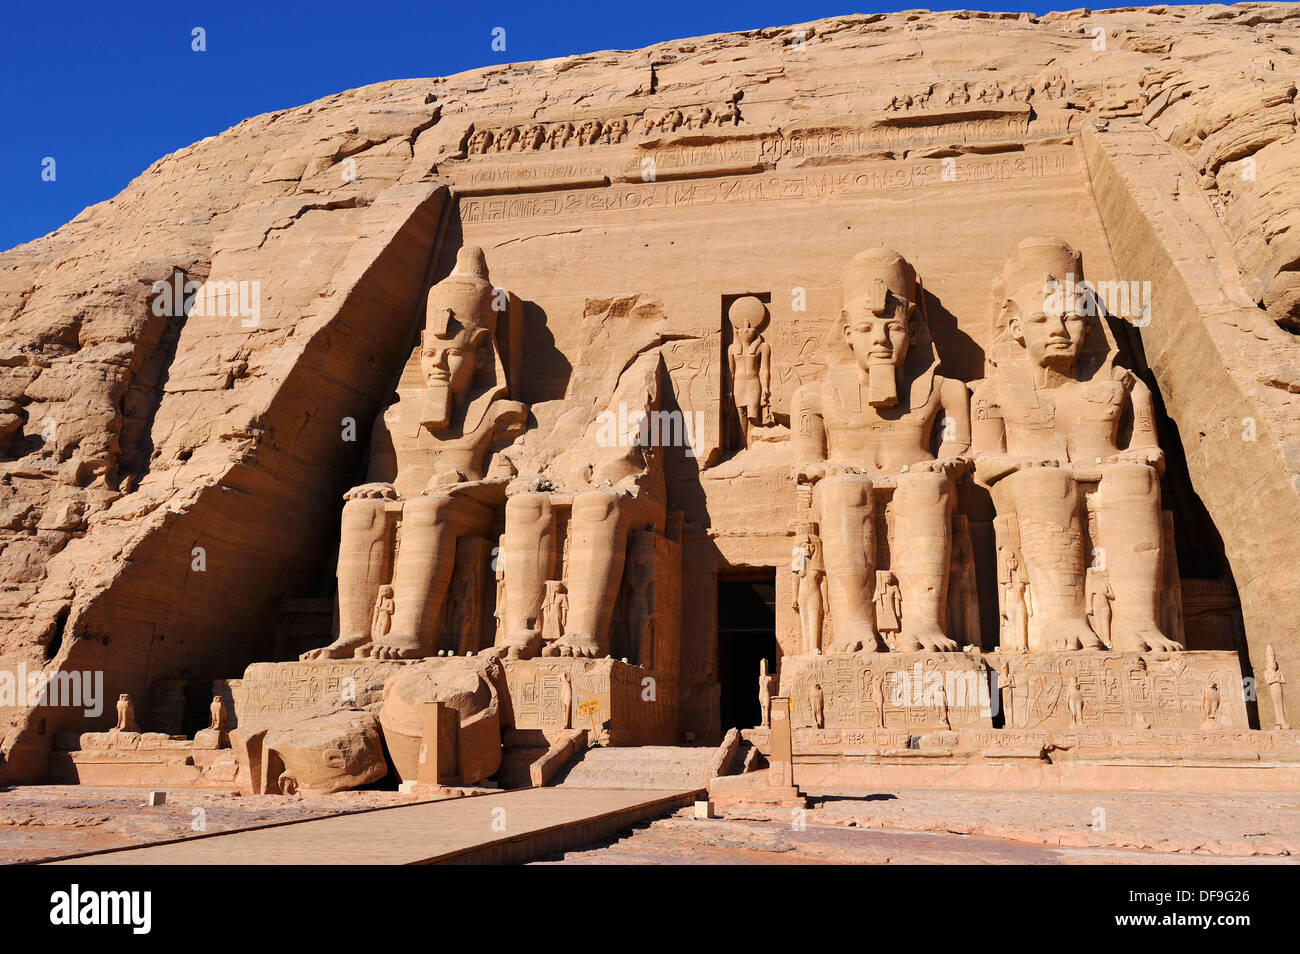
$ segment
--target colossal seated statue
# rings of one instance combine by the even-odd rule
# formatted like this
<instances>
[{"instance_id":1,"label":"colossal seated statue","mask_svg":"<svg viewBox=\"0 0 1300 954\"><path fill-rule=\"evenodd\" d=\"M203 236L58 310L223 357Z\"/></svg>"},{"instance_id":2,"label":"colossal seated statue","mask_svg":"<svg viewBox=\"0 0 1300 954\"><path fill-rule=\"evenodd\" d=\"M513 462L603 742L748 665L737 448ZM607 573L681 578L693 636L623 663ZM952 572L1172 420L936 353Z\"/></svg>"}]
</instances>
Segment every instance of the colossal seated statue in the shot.
<instances>
[{"instance_id":1,"label":"colossal seated statue","mask_svg":"<svg viewBox=\"0 0 1300 954\"><path fill-rule=\"evenodd\" d=\"M1162 541L1159 477L1165 463L1156 437L1150 391L1132 372L1115 364L1116 351L1096 302L1083 283L1081 256L1065 242L1052 239L1026 239L994 284L994 329L989 351L990 375L974 386L974 440L977 481L990 489L998 517L1000 545L1019 557L1033 601L1027 641L1029 650L1100 648L1103 642L1089 625L1087 568L1108 580L1111 603L1107 628L1112 648L1121 651L1171 651L1183 648L1162 632L1159 624Z\"/></svg>"},{"instance_id":2,"label":"colossal seated statue","mask_svg":"<svg viewBox=\"0 0 1300 954\"><path fill-rule=\"evenodd\" d=\"M430 656L454 566L457 540L466 534L489 536L494 524L493 505L501 502L510 471L495 453L524 431L528 408L508 396L504 370L496 343L498 316L506 310L507 295L491 285L481 248L462 247L452 274L429 289L424 328L418 348L421 379L415 387L398 386L398 400L381 413L372 436L369 481L345 493L338 564L340 636L331 645L303 654L304 659L362 656L389 659ZM391 585L391 612L386 631L372 625L372 613L381 588ZM394 560L397 533L401 546Z\"/></svg>"},{"instance_id":3,"label":"colossal seated statue","mask_svg":"<svg viewBox=\"0 0 1300 954\"><path fill-rule=\"evenodd\" d=\"M918 284L913 267L896 252L878 248L855 255L843 273L840 329L854 360L832 367L825 380L808 383L796 391L792 410L796 480L813 485L812 504L821 539L834 635L830 653L877 652L880 636L872 607L877 565L877 513L886 503L891 514L890 565L901 593L902 617L896 651L955 651L959 645L944 632L950 553L954 482L969 466L970 428L968 394L963 382L942 377L918 295ZM942 432L937 455L932 448L937 428Z\"/></svg>"}]
</instances>

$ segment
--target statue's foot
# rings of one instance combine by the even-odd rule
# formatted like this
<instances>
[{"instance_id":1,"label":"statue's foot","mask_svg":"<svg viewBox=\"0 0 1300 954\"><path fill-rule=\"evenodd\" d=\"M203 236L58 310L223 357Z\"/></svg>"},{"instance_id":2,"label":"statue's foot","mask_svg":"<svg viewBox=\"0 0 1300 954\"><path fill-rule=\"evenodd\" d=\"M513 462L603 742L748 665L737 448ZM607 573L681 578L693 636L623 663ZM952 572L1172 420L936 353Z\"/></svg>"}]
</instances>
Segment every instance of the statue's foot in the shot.
<instances>
[{"instance_id":1,"label":"statue's foot","mask_svg":"<svg viewBox=\"0 0 1300 954\"><path fill-rule=\"evenodd\" d=\"M353 635L351 636L341 636L332 643L326 646L306 652L300 655L300 660L305 661L324 659L330 659L351 658L358 649L366 645L371 637L367 635Z\"/></svg>"},{"instance_id":2,"label":"statue's foot","mask_svg":"<svg viewBox=\"0 0 1300 954\"><path fill-rule=\"evenodd\" d=\"M863 651L864 645L863 640L856 640L851 639L833 642L826 652L832 655L851 654Z\"/></svg>"},{"instance_id":3,"label":"statue's foot","mask_svg":"<svg viewBox=\"0 0 1300 954\"><path fill-rule=\"evenodd\" d=\"M960 652L960 646L956 641L948 637L938 627L918 627L900 635L900 641L918 646L920 651L935 652Z\"/></svg>"},{"instance_id":4,"label":"statue's foot","mask_svg":"<svg viewBox=\"0 0 1300 954\"><path fill-rule=\"evenodd\" d=\"M1155 627L1137 628L1128 632L1114 634L1114 645L1116 650L1128 652L1180 652L1185 648L1179 643L1168 638Z\"/></svg>"},{"instance_id":5,"label":"statue's foot","mask_svg":"<svg viewBox=\"0 0 1300 954\"><path fill-rule=\"evenodd\" d=\"M421 658L430 654L414 637L405 637L390 633L380 640L373 641L357 650L355 655L359 658L368 658L380 660L392 660Z\"/></svg>"},{"instance_id":6,"label":"statue's foot","mask_svg":"<svg viewBox=\"0 0 1300 954\"><path fill-rule=\"evenodd\" d=\"M1044 628L1049 634L1046 641L1046 649L1054 651L1073 651L1089 649L1104 649L1103 644L1087 623L1081 620L1064 620L1047 624Z\"/></svg>"},{"instance_id":7,"label":"statue's foot","mask_svg":"<svg viewBox=\"0 0 1300 954\"><path fill-rule=\"evenodd\" d=\"M567 633L550 645L560 657L570 658L598 658L605 654L594 637L575 633Z\"/></svg>"},{"instance_id":8,"label":"statue's foot","mask_svg":"<svg viewBox=\"0 0 1300 954\"><path fill-rule=\"evenodd\" d=\"M484 651L480 655L486 654L503 660L508 659L529 659L540 655L541 643L541 637L539 633L527 631L502 638L492 647Z\"/></svg>"}]
</instances>

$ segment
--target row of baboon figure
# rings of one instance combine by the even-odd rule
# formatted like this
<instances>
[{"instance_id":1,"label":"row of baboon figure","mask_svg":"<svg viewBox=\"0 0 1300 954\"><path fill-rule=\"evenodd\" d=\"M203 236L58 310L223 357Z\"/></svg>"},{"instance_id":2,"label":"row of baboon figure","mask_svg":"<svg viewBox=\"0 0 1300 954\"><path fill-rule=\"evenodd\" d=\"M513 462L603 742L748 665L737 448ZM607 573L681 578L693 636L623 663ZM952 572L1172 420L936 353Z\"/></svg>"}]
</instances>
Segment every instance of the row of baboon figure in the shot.
<instances>
[{"instance_id":1,"label":"row of baboon figure","mask_svg":"<svg viewBox=\"0 0 1300 954\"><path fill-rule=\"evenodd\" d=\"M631 136L645 137L680 130L701 130L711 126L724 127L738 125L741 119L738 104L729 102L716 107L700 106L679 109L675 108L639 116L602 120L566 121L505 126L473 130L466 141L466 155L483 155L493 153L551 150L572 146L621 143Z\"/></svg>"},{"instance_id":2,"label":"row of baboon figure","mask_svg":"<svg viewBox=\"0 0 1300 954\"><path fill-rule=\"evenodd\" d=\"M951 83L927 84L908 92L894 95L886 103L886 111L897 111L934 105L962 105L974 103L997 103L1004 99L1014 102L1028 103L1037 96L1052 99L1064 97L1069 87L1065 78L1056 77L1034 83L1022 81L1005 84L991 81L970 83Z\"/></svg>"}]
</instances>

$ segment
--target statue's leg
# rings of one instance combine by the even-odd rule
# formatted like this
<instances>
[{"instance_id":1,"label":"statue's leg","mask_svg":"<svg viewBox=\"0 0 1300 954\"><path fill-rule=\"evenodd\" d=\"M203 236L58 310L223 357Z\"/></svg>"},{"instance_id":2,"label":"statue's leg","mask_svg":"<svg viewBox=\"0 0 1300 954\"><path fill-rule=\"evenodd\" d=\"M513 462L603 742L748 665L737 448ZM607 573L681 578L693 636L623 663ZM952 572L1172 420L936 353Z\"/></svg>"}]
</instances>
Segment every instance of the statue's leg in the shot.
<instances>
[{"instance_id":1,"label":"statue's leg","mask_svg":"<svg viewBox=\"0 0 1300 954\"><path fill-rule=\"evenodd\" d=\"M1022 555L1032 594L1032 612L1038 623L1039 638L1028 647L1033 650L1100 648L1101 644L1086 621L1084 539L1078 489L1072 475L1058 467L1030 467L1007 476L993 487L994 502L1000 513L1013 513L1018 524Z\"/></svg>"},{"instance_id":2,"label":"statue's leg","mask_svg":"<svg viewBox=\"0 0 1300 954\"><path fill-rule=\"evenodd\" d=\"M364 656L389 659L423 657L431 654L435 645L438 626L454 567L456 543L461 535L468 532L487 533L491 525L490 512L484 505L463 498L457 499L445 494L429 494L411 498L403 504L400 552L394 568L393 581L395 609L389 633L363 649Z\"/></svg>"},{"instance_id":3,"label":"statue's leg","mask_svg":"<svg viewBox=\"0 0 1300 954\"><path fill-rule=\"evenodd\" d=\"M521 493L510 496L506 501L503 551L497 558L503 561L505 606L502 610L502 626L493 651L498 655L527 658L536 656L541 646L541 611L547 580L556 578L557 553L555 517L550 494L544 493Z\"/></svg>"},{"instance_id":4,"label":"statue's leg","mask_svg":"<svg viewBox=\"0 0 1300 954\"><path fill-rule=\"evenodd\" d=\"M891 568L898 580L903 606L902 625L896 646L897 651L958 651L959 644L945 634L946 602L951 556L951 515L953 504L952 481L945 473L917 472L901 475L893 499L893 531Z\"/></svg>"},{"instance_id":5,"label":"statue's leg","mask_svg":"<svg viewBox=\"0 0 1300 954\"><path fill-rule=\"evenodd\" d=\"M339 636L331 645L302 654L302 659L333 658L349 658L359 648L370 642L373 611L379 587L390 579L392 552L392 522L386 508L387 500L366 498L347 501L343 507L337 570L339 608Z\"/></svg>"},{"instance_id":6,"label":"statue's leg","mask_svg":"<svg viewBox=\"0 0 1300 954\"><path fill-rule=\"evenodd\" d=\"M876 546L875 507L871 479L862 475L837 475L820 480L814 488L813 505L822 542L835 639L828 651L834 653L879 651L879 638L871 603L874 586Z\"/></svg>"},{"instance_id":7,"label":"statue's leg","mask_svg":"<svg viewBox=\"0 0 1300 954\"><path fill-rule=\"evenodd\" d=\"M1159 480L1153 468L1141 463L1120 463L1105 467L1097 494L1098 543L1104 552L1107 575L1115 595L1110 624L1112 646L1119 651L1177 651L1183 648L1163 633L1159 625L1162 584L1162 554L1163 530L1161 517Z\"/></svg>"},{"instance_id":8,"label":"statue's leg","mask_svg":"<svg viewBox=\"0 0 1300 954\"><path fill-rule=\"evenodd\" d=\"M553 645L561 655L599 658L608 655L610 645L609 630L626 559L628 529L639 501L613 490L596 490L580 494L574 499L569 526L570 541L569 550L568 586L570 601L566 633Z\"/></svg>"}]
</instances>

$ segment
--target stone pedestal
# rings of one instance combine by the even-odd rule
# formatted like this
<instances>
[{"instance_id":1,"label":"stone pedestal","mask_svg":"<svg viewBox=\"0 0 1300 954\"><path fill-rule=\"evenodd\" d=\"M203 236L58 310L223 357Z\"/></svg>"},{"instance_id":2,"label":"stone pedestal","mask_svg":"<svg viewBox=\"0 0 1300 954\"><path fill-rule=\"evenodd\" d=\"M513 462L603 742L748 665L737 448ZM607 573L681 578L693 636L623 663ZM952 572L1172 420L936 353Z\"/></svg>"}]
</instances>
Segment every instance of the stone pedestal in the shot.
<instances>
[{"instance_id":1,"label":"stone pedestal","mask_svg":"<svg viewBox=\"0 0 1300 954\"><path fill-rule=\"evenodd\" d=\"M611 659L541 658L505 662L514 729L588 729L594 740L613 745L672 744L675 736L676 683L657 672ZM564 708L566 692L562 674L569 675L568 712Z\"/></svg>"},{"instance_id":2,"label":"stone pedestal","mask_svg":"<svg viewBox=\"0 0 1300 954\"><path fill-rule=\"evenodd\" d=\"M1084 651L991 654L984 657L995 670L1004 658L1015 681L1012 698L1010 728L1022 729L1244 729L1249 727L1238 655L1232 652L1198 651L1171 653L1131 653ZM1219 705L1212 721L1205 722L1205 692L1211 682L1217 683ZM1073 681L1077 680L1081 712L1077 718L1071 713L1070 700Z\"/></svg>"},{"instance_id":3,"label":"stone pedestal","mask_svg":"<svg viewBox=\"0 0 1300 954\"><path fill-rule=\"evenodd\" d=\"M409 663L401 661L382 661L366 659L339 659L250 664L242 679L219 681L213 686L215 694L225 696L232 729L237 728L242 722L307 710L362 708L381 701L384 684L388 678Z\"/></svg>"},{"instance_id":4,"label":"stone pedestal","mask_svg":"<svg viewBox=\"0 0 1300 954\"><path fill-rule=\"evenodd\" d=\"M780 662L780 694L791 697L793 726L832 729L892 729L912 733L961 728L991 727L993 707L988 669L979 656L962 653L881 653L870 654L785 656ZM820 726L815 711L815 686L820 686L822 699Z\"/></svg>"}]
</instances>

